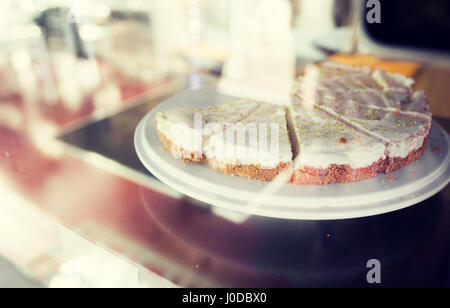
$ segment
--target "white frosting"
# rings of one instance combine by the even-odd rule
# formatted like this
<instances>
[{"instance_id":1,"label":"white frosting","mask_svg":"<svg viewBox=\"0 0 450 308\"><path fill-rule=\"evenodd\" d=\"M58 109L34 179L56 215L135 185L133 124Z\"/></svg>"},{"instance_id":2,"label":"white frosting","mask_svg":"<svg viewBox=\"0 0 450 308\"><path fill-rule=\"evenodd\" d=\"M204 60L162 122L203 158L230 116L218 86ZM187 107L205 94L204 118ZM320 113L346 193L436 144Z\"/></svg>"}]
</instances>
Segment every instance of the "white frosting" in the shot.
<instances>
[{"instance_id":1,"label":"white frosting","mask_svg":"<svg viewBox=\"0 0 450 308\"><path fill-rule=\"evenodd\" d=\"M281 163L291 163L293 156L288 134L286 119L286 112L284 108L266 104L262 104L255 112L232 128L228 127L223 133L219 133L211 136L206 152L208 158L214 160L214 163L220 166L235 165L259 165L263 168L275 168Z\"/></svg>"},{"instance_id":2,"label":"white frosting","mask_svg":"<svg viewBox=\"0 0 450 308\"><path fill-rule=\"evenodd\" d=\"M356 131L335 118L329 116L319 111L315 110L309 113L303 113L293 110L294 123L296 124L295 130L296 136L299 142L299 155L296 160L296 168L311 167L321 169L325 169L334 164L341 165L348 165L355 169L369 166L385 157L385 146L381 143L370 137Z\"/></svg>"},{"instance_id":3,"label":"white frosting","mask_svg":"<svg viewBox=\"0 0 450 308\"><path fill-rule=\"evenodd\" d=\"M415 116L419 116L420 118L419 114L427 118L431 118L432 116L428 102L428 101L423 91L418 91L413 94L412 98L410 103L406 105L405 110L408 112L416 112Z\"/></svg>"},{"instance_id":4,"label":"white frosting","mask_svg":"<svg viewBox=\"0 0 450 308\"><path fill-rule=\"evenodd\" d=\"M400 74L393 74L379 69L375 71L372 75L373 78L382 86L384 90L388 90L394 88L402 88L406 90L409 90L414 83L414 80L406 77Z\"/></svg>"},{"instance_id":5,"label":"white frosting","mask_svg":"<svg viewBox=\"0 0 450 308\"><path fill-rule=\"evenodd\" d=\"M422 146L427 135L431 127L431 123L429 120L417 118L412 116L393 112L385 112L381 110L378 110L379 116L383 118L379 120L353 119L343 117L360 129L366 133L382 140L387 143L387 152L390 157L395 157L404 158L408 156L410 152L418 149Z\"/></svg>"},{"instance_id":6,"label":"white frosting","mask_svg":"<svg viewBox=\"0 0 450 308\"><path fill-rule=\"evenodd\" d=\"M256 102L243 100L238 102L228 103L223 105L199 109L189 108L161 113L158 113L156 117L158 131L171 141L174 146L181 148L185 151L195 153L203 152L205 144L211 134L219 132L229 123L234 123L245 118L252 112L258 108L260 104Z\"/></svg>"}]
</instances>

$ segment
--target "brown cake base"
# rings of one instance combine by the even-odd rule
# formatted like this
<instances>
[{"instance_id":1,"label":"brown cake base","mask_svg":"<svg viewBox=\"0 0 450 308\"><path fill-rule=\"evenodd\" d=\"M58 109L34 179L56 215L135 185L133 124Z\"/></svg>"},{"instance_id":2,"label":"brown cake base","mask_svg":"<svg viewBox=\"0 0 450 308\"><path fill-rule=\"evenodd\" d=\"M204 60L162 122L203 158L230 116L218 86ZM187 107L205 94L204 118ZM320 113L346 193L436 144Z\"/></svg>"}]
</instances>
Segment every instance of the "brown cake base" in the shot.
<instances>
[{"instance_id":1,"label":"brown cake base","mask_svg":"<svg viewBox=\"0 0 450 308\"><path fill-rule=\"evenodd\" d=\"M251 179L262 181L273 181L280 173L291 165L290 163L280 163L276 168L270 169L265 169L258 165L232 165L223 167L218 165L213 162L210 162L211 167L218 171L219 171L228 175L238 176L246 178Z\"/></svg>"},{"instance_id":2,"label":"brown cake base","mask_svg":"<svg viewBox=\"0 0 450 308\"><path fill-rule=\"evenodd\" d=\"M175 146L165 135L160 132L158 132L159 137L165 149L166 149L171 152L174 156L185 161L189 161L202 163L207 162L207 160L204 154L200 154L196 155L195 153L188 151L187 151L180 147Z\"/></svg>"},{"instance_id":3,"label":"brown cake base","mask_svg":"<svg viewBox=\"0 0 450 308\"><path fill-rule=\"evenodd\" d=\"M424 141L422 147L412 152L405 158L394 157L394 158L389 157L385 159L381 159L377 162L370 166L362 168L354 169L347 165L333 165L326 169L320 169L308 167L305 167L301 170L296 170L290 182L297 185L324 185L342 183L350 183L357 182L376 177L380 174L389 174L406 166L418 159L425 153L427 147L429 136Z\"/></svg>"}]
</instances>

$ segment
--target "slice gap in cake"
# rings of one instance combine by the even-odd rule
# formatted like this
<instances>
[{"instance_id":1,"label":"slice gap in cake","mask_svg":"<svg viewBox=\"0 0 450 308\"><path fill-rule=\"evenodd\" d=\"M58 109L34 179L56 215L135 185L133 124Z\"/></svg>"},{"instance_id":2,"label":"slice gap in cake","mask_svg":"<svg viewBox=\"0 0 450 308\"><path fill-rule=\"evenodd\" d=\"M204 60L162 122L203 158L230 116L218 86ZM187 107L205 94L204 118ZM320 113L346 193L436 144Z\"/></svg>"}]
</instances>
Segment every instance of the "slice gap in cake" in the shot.
<instances>
[{"instance_id":1,"label":"slice gap in cake","mask_svg":"<svg viewBox=\"0 0 450 308\"><path fill-rule=\"evenodd\" d=\"M293 154L289 138L289 134L286 121L286 111L284 107L261 103L260 107L243 120L237 122L233 125L229 125L222 131L211 136L206 149L206 153L209 163L213 168L226 174L264 181L272 181L284 170L292 165Z\"/></svg>"},{"instance_id":2,"label":"slice gap in cake","mask_svg":"<svg viewBox=\"0 0 450 308\"><path fill-rule=\"evenodd\" d=\"M202 162L206 162L207 160L204 149L211 135L219 132L224 129L228 123L234 123L247 117L261 105L258 102L242 100L237 102L232 102L221 105L202 108L186 108L173 111L161 112L156 115L157 129L160 138L165 148L170 151L175 158L179 158L187 161Z\"/></svg>"}]
</instances>

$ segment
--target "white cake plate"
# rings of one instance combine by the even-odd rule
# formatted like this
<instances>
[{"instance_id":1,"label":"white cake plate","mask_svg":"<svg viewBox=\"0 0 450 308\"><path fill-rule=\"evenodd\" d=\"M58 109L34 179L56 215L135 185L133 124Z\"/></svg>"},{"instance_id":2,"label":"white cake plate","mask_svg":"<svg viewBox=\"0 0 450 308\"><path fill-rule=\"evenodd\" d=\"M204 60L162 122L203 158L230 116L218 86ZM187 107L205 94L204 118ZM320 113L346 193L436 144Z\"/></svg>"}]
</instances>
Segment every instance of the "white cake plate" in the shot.
<instances>
[{"instance_id":1,"label":"white cake plate","mask_svg":"<svg viewBox=\"0 0 450 308\"><path fill-rule=\"evenodd\" d=\"M402 169L393 173L390 179L385 175L357 183L322 186L299 186L287 184L280 185L241 178L226 175L209 168L207 164L185 163L172 157L169 151L163 149L156 130L155 114L158 112L187 107L199 107L222 104L236 99L219 94L212 90L203 90L195 92L184 92L165 101L148 114L138 125L135 135L135 145L138 156L147 169L156 177L172 188L193 198L212 205L248 214L285 219L316 220L346 219L371 216L396 211L419 203L433 196L446 187L450 180L450 139L448 134L434 121L428 148L421 159Z\"/></svg>"}]
</instances>

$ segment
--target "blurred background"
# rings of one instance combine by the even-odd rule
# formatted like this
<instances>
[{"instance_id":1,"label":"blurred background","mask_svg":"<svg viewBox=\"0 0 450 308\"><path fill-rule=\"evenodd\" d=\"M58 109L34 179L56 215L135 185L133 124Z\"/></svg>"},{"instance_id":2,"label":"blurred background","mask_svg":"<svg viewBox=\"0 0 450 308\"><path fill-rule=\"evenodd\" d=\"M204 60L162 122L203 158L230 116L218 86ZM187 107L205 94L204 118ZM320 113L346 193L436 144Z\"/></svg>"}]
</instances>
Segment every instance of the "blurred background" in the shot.
<instances>
[{"instance_id":1,"label":"blurred background","mask_svg":"<svg viewBox=\"0 0 450 308\"><path fill-rule=\"evenodd\" d=\"M341 63L379 67L416 78L416 88L424 90L429 98L433 114L449 128L450 68L446 56L406 57L407 53L382 51L381 47L365 43L361 20L366 1L338 0L93 0L2 0L0 4L0 255L9 261L0 262L0 286L22 285L31 286L101 286L105 284L150 286L229 285L239 276L250 284L259 280L247 272L225 277L223 271L231 265L222 260L220 270L214 271L207 253L199 253L197 248L168 239L167 231L140 217L149 217L141 212L146 203L189 207L192 202L148 176L136 160L132 143L134 128L141 117L164 98L185 89L213 87L224 93L257 98L283 99L289 92L290 83L295 76L301 74L306 65L330 59ZM112 267L121 269L117 274L107 270ZM283 284L276 279L267 285ZM435 39L448 41L448 36ZM202 265L209 269L200 273Z\"/></svg>"}]
</instances>

